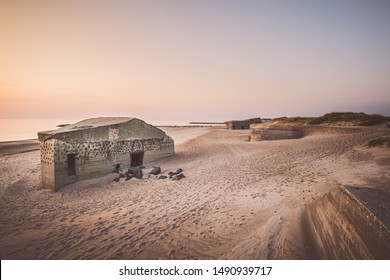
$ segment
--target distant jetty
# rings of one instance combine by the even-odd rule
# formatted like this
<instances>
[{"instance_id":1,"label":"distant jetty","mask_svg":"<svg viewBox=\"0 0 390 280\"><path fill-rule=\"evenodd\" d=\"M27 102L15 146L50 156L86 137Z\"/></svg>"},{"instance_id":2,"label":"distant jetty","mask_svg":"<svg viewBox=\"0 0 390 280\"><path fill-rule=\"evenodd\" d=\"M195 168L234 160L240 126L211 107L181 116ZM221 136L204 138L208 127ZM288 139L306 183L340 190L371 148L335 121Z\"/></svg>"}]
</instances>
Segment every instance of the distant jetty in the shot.
<instances>
[{"instance_id":1,"label":"distant jetty","mask_svg":"<svg viewBox=\"0 0 390 280\"><path fill-rule=\"evenodd\" d=\"M190 124L199 125L209 125L216 124L225 125L225 123L223 122L190 122Z\"/></svg>"},{"instance_id":2,"label":"distant jetty","mask_svg":"<svg viewBox=\"0 0 390 280\"><path fill-rule=\"evenodd\" d=\"M254 118L243 120L233 120L222 122L190 122L191 125L226 125L227 128L232 129L249 129L251 124L260 123L262 122L262 119L259 117L255 118Z\"/></svg>"}]
</instances>

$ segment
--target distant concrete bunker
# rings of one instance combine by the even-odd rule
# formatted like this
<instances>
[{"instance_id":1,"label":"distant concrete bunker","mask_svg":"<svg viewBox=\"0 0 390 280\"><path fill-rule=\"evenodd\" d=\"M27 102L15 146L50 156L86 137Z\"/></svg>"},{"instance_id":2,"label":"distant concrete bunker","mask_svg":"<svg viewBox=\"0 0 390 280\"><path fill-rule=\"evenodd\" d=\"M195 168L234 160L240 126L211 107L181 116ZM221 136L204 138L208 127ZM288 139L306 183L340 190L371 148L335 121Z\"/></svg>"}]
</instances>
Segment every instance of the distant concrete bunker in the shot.
<instances>
[{"instance_id":1,"label":"distant concrete bunker","mask_svg":"<svg viewBox=\"0 0 390 280\"><path fill-rule=\"evenodd\" d=\"M254 129L251 133L250 140L253 141L260 141L275 140L296 139L300 138L303 136L303 132L297 129L292 127L274 126L269 126L271 127L262 128L258 128Z\"/></svg>"},{"instance_id":2,"label":"distant concrete bunker","mask_svg":"<svg viewBox=\"0 0 390 280\"><path fill-rule=\"evenodd\" d=\"M225 124L227 129L250 129L250 125L253 124L255 124L262 123L262 119L258 117L259 118L255 118L243 120L236 120L226 121Z\"/></svg>"},{"instance_id":3,"label":"distant concrete bunker","mask_svg":"<svg viewBox=\"0 0 390 280\"><path fill-rule=\"evenodd\" d=\"M141 165L174 154L174 141L160 129L135 118L92 118L54 130L37 133L40 142L41 162L41 176L43 184L56 190L66 185L82 180L99 177L115 171L119 166L123 169Z\"/></svg>"}]
</instances>

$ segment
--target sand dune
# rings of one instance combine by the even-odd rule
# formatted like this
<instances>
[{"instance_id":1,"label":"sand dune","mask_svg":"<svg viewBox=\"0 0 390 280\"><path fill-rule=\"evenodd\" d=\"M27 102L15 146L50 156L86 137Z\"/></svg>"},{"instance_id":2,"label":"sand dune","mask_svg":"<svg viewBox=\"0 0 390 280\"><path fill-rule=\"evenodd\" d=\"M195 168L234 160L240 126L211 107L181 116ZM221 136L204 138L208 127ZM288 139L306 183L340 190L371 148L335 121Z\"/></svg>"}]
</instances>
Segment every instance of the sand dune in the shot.
<instances>
[{"instance_id":1,"label":"sand dune","mask_svg":"<svg viewBox=\"0 0 390 280\"><path fill-rule=\"evenodd\" d=\"M147 179L112 182L113 175L77 183L66 187L55 193L41 186L40 175L39 151L1 156L0 199L0 259L308 259L312 256L305 240L301 220L301 212L307 204L338 185L369 184L374 187L386 189L390 180L389 151L383 149L378 153L363 147L368 140L389 133L390 129L382 127L351 128L305 127L306 136L300 139L264 142L248 142L240 140L250 134L250 130L236 131L219 128L164 128L177 142L175 156L164 159L147 166L160 165L164 173L179 168L184 169L185 178L179 181Z\"/></svg>"}]
</instances>

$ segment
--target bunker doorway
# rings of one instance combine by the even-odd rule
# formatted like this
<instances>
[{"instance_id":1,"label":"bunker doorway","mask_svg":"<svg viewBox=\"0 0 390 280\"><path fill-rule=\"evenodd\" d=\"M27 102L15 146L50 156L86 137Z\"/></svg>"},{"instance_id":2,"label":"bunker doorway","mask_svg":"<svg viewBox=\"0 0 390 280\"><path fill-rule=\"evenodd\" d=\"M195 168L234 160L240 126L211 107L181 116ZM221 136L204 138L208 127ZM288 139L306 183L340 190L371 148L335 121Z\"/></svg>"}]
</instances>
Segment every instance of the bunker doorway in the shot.
<instances>
[{"instance_id":1,"label":"bunker doorway","mask_svg":"<svg viewBox=\"0 0 390 280\"><path fill-rule=\"evenodd\" d=\"M67 157L67 162L68 176L76 175L76 155L74 154L68 154Z\"/></svg>"},{"instance_id":2,"label":"bunker doorway","mask_svg":"<svg viewBox=\"0 0 390 280\"><path fill-rule=\"evenodd\" d=\"M138 152L131 153L130 156L130 166L132 167L139 166L143 165L144 152L142 151L136 151Z\"/></svg>"}]
</instances>

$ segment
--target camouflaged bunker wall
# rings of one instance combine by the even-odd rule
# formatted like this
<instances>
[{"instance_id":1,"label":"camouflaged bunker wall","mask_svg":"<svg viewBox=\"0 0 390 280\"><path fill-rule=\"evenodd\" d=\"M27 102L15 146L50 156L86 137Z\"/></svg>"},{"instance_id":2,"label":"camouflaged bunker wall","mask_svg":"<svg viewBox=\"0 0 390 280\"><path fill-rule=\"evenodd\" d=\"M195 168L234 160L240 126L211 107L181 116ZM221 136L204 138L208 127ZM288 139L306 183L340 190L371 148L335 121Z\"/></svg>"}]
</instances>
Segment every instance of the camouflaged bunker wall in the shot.
<instances>
[{"instance_id":1,"label":"camouflaged bunker wall","mask_svg":"<svg viewBox=\"0 0 390 280\"><path fill-rule=\"evenodd\" d=\"M64 186L81 180L93 178L108 174L115 171L119 163L121 169L129 168L132 164L132 155L138 153L142 153L142 163L146 163L174 154L174 143L173 139L160 130L139 120L136 119L130 123L125 123L106 126L96 127L56 134L55 137L48 137L44 134L39 134L41 157L41 176L43 184L57 190Z\"/></svg>"}]
</instances>

